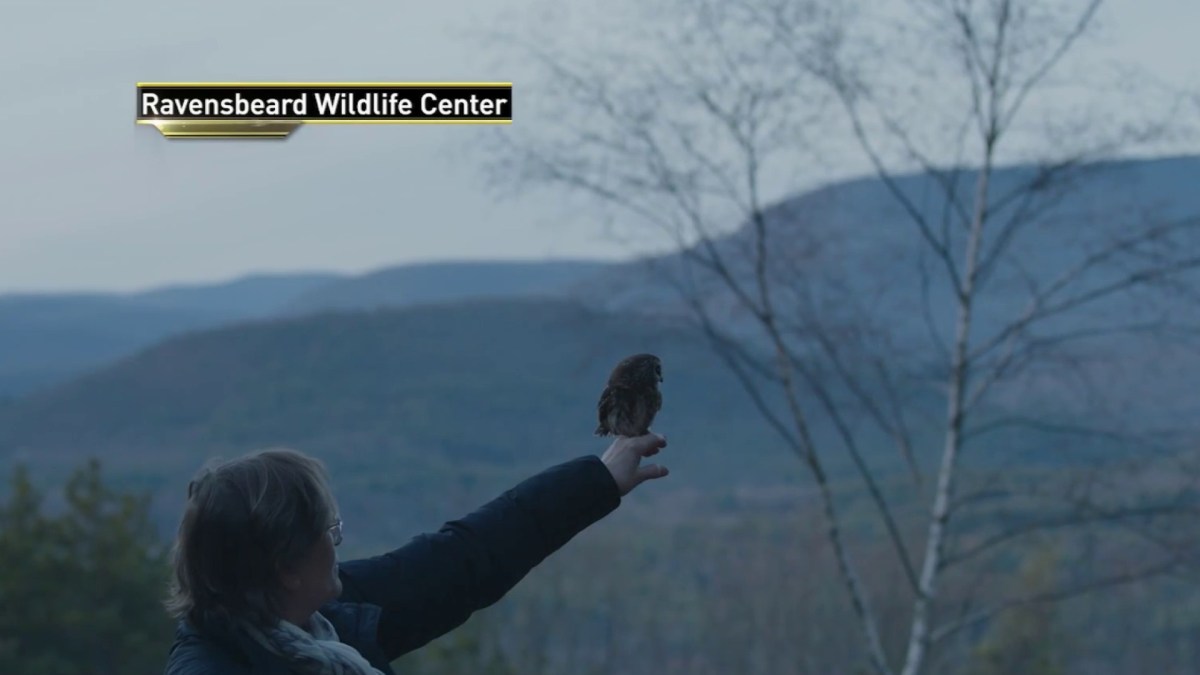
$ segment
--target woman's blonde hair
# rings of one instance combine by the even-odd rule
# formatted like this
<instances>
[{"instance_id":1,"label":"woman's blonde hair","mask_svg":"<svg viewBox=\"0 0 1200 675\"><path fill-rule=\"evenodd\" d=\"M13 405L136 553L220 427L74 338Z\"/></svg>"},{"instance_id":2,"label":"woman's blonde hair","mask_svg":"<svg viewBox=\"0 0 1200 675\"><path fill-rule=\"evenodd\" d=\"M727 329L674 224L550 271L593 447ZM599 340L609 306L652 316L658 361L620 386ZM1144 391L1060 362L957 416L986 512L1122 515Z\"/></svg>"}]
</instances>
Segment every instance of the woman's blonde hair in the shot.
<instances>
[{"instance_id":1,"label":"woman's blonde hair","mask_svg":"<svg viewBox=\"0 0 1200 675\"><path fill-rule=\"evenodd\" d=\"M202 467L188 486L188 497L172 552L173 574L165 606L174 618L184 618L197 627L212 619L245 618L261 626L271 625L279 615L283 592L279 574L300 561L338 517L325 466L318 460L291 449L268 449L226 462L213 461Z\"/></svg>"}]
</instances>

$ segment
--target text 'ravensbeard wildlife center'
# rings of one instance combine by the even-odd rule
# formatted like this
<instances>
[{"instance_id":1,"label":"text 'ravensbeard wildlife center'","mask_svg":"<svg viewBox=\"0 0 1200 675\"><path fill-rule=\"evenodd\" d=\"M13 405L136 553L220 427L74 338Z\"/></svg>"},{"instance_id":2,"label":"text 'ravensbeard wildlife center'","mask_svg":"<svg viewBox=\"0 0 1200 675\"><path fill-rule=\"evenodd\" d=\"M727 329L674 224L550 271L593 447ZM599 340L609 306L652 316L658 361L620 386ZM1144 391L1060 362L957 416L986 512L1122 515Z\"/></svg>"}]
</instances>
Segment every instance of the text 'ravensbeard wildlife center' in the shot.
<instances>
[{"instance_id":1,"label":"text 'ravensbeard wildlife center'","mask_svg":"<svg viewBox=\"0 0 1200 675\"><path fill-rule=\"evenodd\" d=\"M367 88L305 88L298 85L287 87L266 87L234 90L212 87L148 87L139 89L139 119L318 119L371 120L444 119L512 120L511 86L409 88L386 90Z\"/></svg>"}]
</instances>

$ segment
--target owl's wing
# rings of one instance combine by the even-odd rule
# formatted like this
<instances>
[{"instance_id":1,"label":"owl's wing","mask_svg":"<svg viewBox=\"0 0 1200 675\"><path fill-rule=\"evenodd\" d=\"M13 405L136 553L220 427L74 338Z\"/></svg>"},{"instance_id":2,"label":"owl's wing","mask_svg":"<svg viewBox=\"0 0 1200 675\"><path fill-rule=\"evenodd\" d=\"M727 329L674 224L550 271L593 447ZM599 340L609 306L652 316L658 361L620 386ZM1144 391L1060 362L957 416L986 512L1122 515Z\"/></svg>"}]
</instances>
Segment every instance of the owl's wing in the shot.
<instances>
[{"instance_id":1,"label":"owl's wing","mask_svg":"<svg viewBox=\"0 0 1200 675\"><path fill-rule=\"evenodd\" d=\"M655 388L647 391L640 397L641 401L639 420L636 423L640 433L647 433L649 430L657 414L661 410L662 404L662 397L661 392Z\"/></svg>"},{"instance_id":2,"label":"owl's wing","mask_svg":"<svg viewBox=\"0 0 1200 675\"><path fill-rule=\"evenodd\" d=\"M608 428L607 420L613 405L613 387L605 387L600 397L597 405L598 419L598 426L594 435L603 436L607 435L613 432Z\"/></svg>"},{"instance_id":3,"label":"owl's wing","mask_svg":"<svg viewBox=\"0 0 1200 675\"><path fill-rule=\"evenodd\" d=\"M598 426L595 433L600 436L619 433L615 423L618 420L629 419L633 413L632 408L637 398L627 388L609 385L603 390L597 406L598 418Z\"/></svg>"}]
</instances>

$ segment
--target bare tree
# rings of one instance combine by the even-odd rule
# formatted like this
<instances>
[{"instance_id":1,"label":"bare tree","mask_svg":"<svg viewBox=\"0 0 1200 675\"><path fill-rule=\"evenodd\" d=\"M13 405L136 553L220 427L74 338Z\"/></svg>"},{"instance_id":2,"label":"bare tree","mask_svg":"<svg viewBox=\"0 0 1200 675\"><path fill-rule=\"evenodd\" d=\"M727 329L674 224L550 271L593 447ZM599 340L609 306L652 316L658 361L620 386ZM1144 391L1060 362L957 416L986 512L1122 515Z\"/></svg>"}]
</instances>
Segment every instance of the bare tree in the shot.
<instances>
[{"instance_id":1,"label":"bare tree","mask_svg":"<svg viewBox=\"0 0 1200 675\"><path fill-rule=\"evenodd\" d=\"M1095 383L1113 354L1128 356L1131 337L1167 349L1185 349L1196 330L1171 309L1196 300L1200 216L1134 200L1122 212L1087 213L1072 196L1079 186L1096 186L1113 166L1101 161L1162 131L1156 126L1084 133L1060 119L1051 151L1027 139L1036 125L1022 125L1022 113L1034 106L1043 120L1054 103L1052 75L1093 23L1099 0L1065 11L1061 2L930 0L909 3L912 15L883 25L883 32L910 40L911 52L878 46L881 23L872 20L864 38L859 17L818 2L779 0L669 3L668 22L640 21L646 34L603 56L525 45L547 72L557 115L534 136L501 135L493 175L498 179L562 185L600 199L621 221L649 225L672 242L678 255L650 262L676 292L673 302L703 332L770 425L808 470L816 487L830 548L873 671L914 675L927 671L932 648L1012 608L1059 600L1178 570L1188 557L1179 543L1146 536L1141 565L1097 574L1036 596L961 601L955 614L941 589L958 573L961 588L994 550L1070 525L1145 531L1143 520L1191 512L1181 497L1191 485L1160 486L1157 502L1085 490L1061 508L996 521L996 532L955 532L956 517L982 504L1003 516L1002 503L1030 503L1031 490L981 475L977 492L961 494L964 449L1008 428L1042 433L1041 450L1081 438L1139 450L1172 447L1171 440L1113 413L1123 405L1146 403L1145 393ZM898 640L882 629L875 590L864 583L830 471L846 461L866 492L911 597L911 616ZM850 146L861 150L907 226L863 226L873 216L834 192L801 201L770 202L792 186L799 166L823 166L821 158ZM867 449L883 439L894 445L910 476L906 498ZM897 504L929 503L924 516L904 516ZM930 84L911 106L902 105L903 91ZM998 170L1002 158L1027 162L1023 170ZM878 240L870 252L856 238L868 233ZM1069 395L1079 405L1046 412ZM905 317L923 317L917 332ZM879 81L900 71L906 80ZM937 436L915 431L937 425Z\"/></svg>"}]
</instances>

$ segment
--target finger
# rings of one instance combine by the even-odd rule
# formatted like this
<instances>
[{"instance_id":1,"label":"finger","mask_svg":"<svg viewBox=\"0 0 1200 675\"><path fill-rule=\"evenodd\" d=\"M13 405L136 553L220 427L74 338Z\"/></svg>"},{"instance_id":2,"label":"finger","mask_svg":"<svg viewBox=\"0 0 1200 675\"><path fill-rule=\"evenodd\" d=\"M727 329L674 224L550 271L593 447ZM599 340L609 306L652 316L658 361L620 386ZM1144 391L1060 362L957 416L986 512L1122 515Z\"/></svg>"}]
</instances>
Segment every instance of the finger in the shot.
<instances>
[{"instance_id":1,"label":"finger","mask_svg":"<svg viewBox=\"0 0 1200 675\"><path fill-rule=\"evenodd\" d=\"M638 483L654 479L663 478L669 474L669 470L664 466L656 464L648 464L638 468L635 473L635 477Z\"/></svg>"},{"instance_id":2,"label":"finger","mask_svg":"<svg viewBox=\"0 0 1200 675\"><path fill-rule=\"evenodd\" d=\"M659 435L654 433L648 433L636 439L635 447L638 453L644 457L656 454L660 449L666 445L665 437Z\"/></svg>"}]
</instances>

